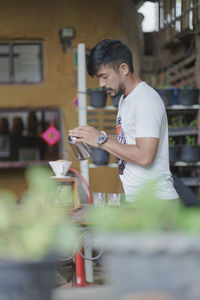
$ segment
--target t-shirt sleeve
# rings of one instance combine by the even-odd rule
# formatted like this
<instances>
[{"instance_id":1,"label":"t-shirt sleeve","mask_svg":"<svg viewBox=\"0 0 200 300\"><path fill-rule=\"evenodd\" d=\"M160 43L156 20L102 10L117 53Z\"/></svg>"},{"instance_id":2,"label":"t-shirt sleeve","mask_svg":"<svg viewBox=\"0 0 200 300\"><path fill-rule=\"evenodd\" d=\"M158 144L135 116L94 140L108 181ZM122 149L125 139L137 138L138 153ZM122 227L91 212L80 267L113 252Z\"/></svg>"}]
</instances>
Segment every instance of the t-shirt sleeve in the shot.
<instances>
[{"instance_id":1,"label":"t-shirt sleeve","mask_svg":"<svg viewBox=\"0 0 200 300\"><path fill-rule=\"evenodd\" d=\"M164 112L164 108L159 98L151 96L149 96L145 93L141 95L141 96L135 103L134 111L136 123L135 121L135 137L154 137L159 138L160 136L161 125Z\"/></svg>"}]
</instances>

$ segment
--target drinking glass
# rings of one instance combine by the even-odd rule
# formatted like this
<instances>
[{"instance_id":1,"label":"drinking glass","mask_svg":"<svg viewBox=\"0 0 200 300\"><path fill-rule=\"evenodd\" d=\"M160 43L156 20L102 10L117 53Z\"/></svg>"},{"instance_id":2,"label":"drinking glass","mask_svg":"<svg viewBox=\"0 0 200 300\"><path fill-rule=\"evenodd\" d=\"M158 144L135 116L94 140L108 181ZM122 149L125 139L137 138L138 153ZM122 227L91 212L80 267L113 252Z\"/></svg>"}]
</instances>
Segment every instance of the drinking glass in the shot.
<instances>
[{"instance_id":1,"label":"drinking glass","mask_svg":"<svg viewBox=\"0 0 200 300\"><path fill-rule=\"evenodd\" d=\"M93 192L93 202L95 207L104 207L105 205L105 193L101 192Z\"/></svg>"},{"instance_id":2,"label":"drinking glass","mask_svg":"<svg viewBox=\"0 0 200 300\"><path fill-rule=\"evenodd\" d=\"M116 193L108 193L107 195L108 201L108 205L115 206L119 206L120 204L120 194Z\"/></svg>"}]
</instances>

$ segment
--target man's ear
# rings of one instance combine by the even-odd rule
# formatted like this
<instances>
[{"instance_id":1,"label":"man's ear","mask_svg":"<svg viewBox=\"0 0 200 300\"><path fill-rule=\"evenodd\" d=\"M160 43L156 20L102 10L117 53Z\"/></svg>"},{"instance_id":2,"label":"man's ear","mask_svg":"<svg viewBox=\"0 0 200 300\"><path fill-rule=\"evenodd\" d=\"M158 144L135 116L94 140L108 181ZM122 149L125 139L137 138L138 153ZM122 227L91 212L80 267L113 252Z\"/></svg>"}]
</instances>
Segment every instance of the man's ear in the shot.
<instances>
[{"instance_id":1,"label":"man's ear","mask_svg":"<svg viewBox=\"0 0 200 300\"><path fill-rule=\"evenodd\" d=\"M129 72L129 68L127 64L126 63L122 63L119 67L119 72L120 70L121 75L127 76Z\"/></svg>"}]
</instances>

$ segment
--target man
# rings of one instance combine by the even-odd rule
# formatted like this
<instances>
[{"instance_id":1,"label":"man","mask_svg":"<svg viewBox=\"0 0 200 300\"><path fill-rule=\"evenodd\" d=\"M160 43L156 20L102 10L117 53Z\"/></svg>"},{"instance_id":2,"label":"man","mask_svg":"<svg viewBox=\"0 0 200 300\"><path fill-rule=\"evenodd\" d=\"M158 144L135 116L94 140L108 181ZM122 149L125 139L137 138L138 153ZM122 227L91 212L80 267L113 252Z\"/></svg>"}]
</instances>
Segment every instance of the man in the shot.
<instances>
[{"instance_id":1,"label":"man","mask_svg":"<svg viewBox=\"0 0 200 300\"><path fill-rule=\"evenodd\" d=\"M96 76L99 80L100 87L105 88L108 94L115 96L122 93L119 105L117 117L117 139L112 136L107 136L105 132L99 132L95 128L88 126L81 126L69 131L69 134L77 137L77 142L84 142L92 146L101 147L118 158L118 163L119 173L127 199L134 196L138 188L147 180L153 177L158 177L157 191L160 198L168 200L179 198L173 186L173 180L169 168L168 145L168 128L166 112L163 102L157 92L146 83L137 77L134 72L132 60L132 53L128 47L118 40L105 39L97 44L92 50L89 56L87 68L89 76Z\"/></svg>"}]
</instances>

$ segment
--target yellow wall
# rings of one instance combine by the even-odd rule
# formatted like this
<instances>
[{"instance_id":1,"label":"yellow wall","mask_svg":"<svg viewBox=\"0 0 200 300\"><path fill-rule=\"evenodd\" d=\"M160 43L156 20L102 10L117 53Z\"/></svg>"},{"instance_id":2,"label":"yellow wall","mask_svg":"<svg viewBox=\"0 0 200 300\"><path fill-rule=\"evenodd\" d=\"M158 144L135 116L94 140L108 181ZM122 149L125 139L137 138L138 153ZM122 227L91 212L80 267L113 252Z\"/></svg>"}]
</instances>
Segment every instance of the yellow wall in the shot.
<instances>
[{"instance_id":1,"label":"yellow wall","mask_svg":"<svg viewBox=\"0 0 200 300\"><path fill-rule=\"evenodd\" d=\"M123 11L124 2L132 3L131 0L119 1L121 0L53 0L9 0L0 2L0 18L1 22L0 31L0 37L1 41L28 40L42 40L44 47L44 83L35 85L0 85L0 107L37 106L57 106L61 108L64 116L64 127L67 135L69 129L77 125L77 112L74 107L73 100L77 91L76 67L73 62L73 51L80 42L84 42L87 48L91 48L99 41L105 38L118 38L124 40L128 39L123 20L124 16ZM107 192L112 192L117 191L121 188L116 169L109 169L104 167L90 170L91 186L93 190L101 190ZM5 187L10 187L19 197L25 188L24 175L23 170L7 169L9 170L0 170L0 188ZM65 53L62 51L58 35L59 29L65 26L71 26L75 28L75 37L72 44L72 49ZM97 86L98 82L92 79L87 76L87 86ZM79 168L79 164L75 162L72 167Z\"/></svg>"}]
</instances>

